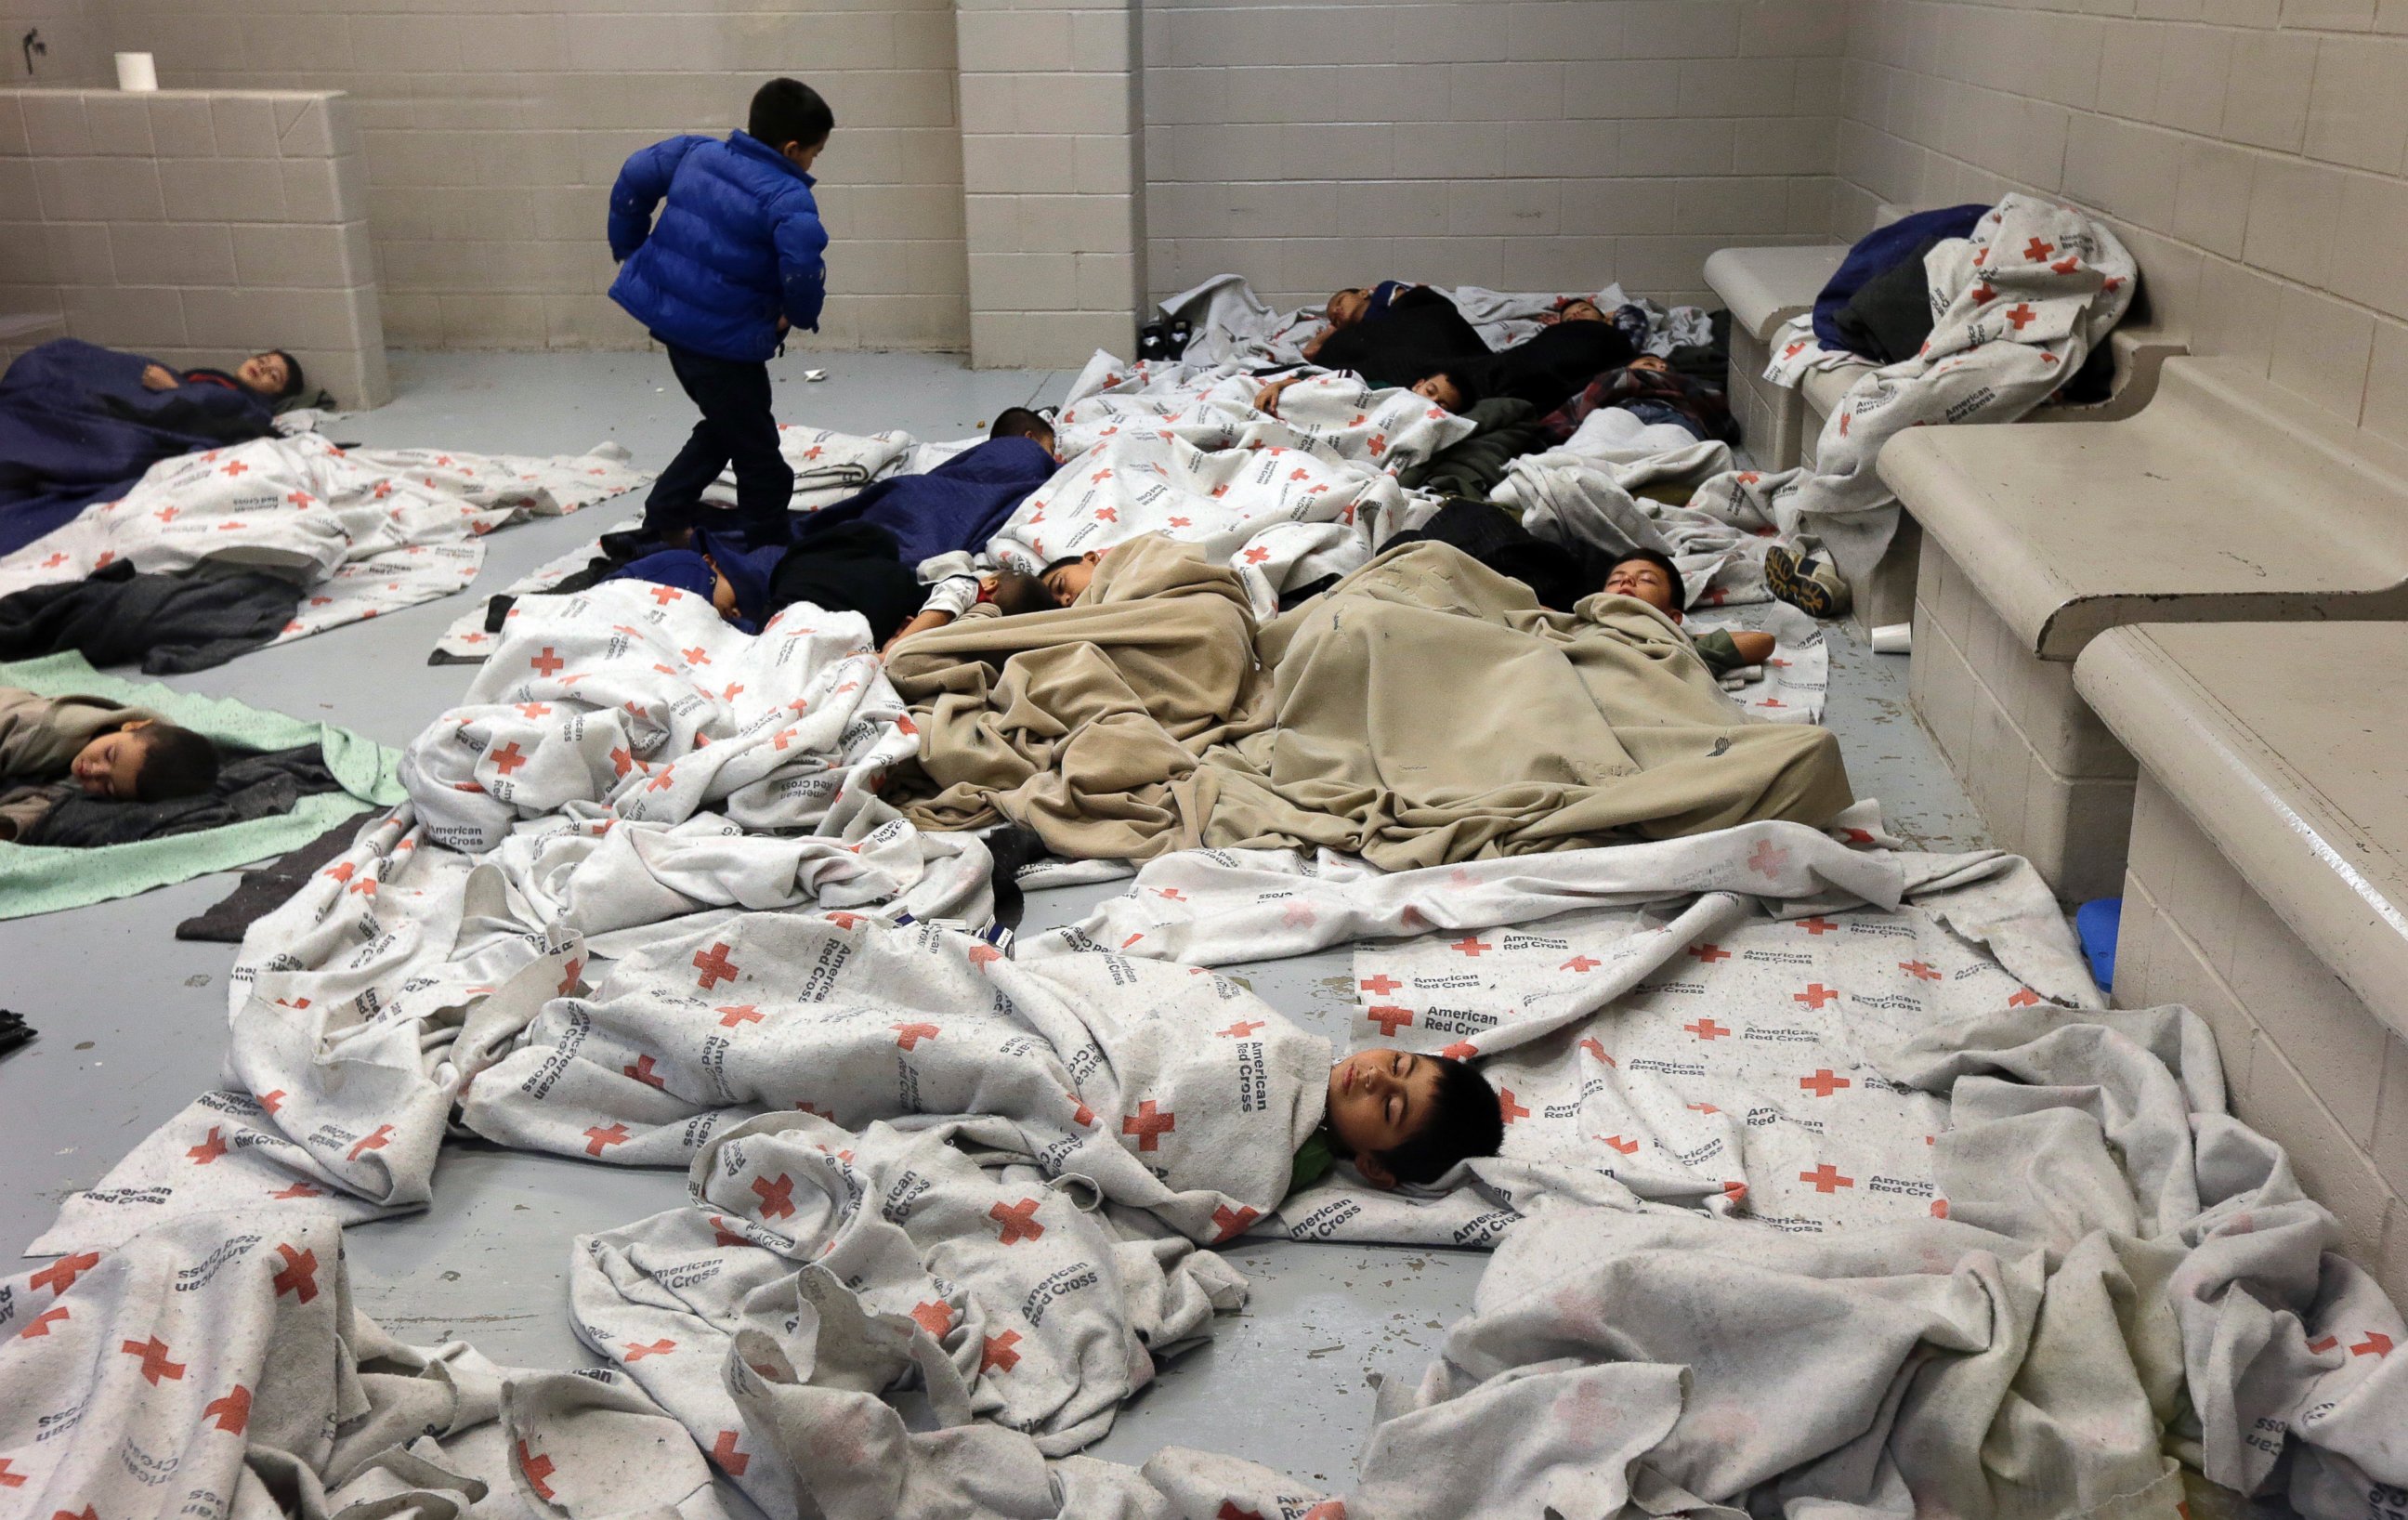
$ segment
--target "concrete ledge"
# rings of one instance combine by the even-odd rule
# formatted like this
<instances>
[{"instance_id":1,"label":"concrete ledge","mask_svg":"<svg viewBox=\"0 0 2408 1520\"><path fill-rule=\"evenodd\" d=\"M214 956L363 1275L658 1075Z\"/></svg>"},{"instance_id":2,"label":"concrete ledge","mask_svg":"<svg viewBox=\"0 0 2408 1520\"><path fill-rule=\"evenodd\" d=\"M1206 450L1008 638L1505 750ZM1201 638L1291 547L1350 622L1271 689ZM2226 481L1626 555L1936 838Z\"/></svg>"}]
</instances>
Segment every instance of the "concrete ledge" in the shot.
<instances>
[{"instance_id":1,"label":"concrete ledge","mask_svg":"<svg viewBox=\"0 0 2408 1520\"><path fill-rule=\"evenodd\" d=\"M1808 309L1849 251L1844 245L1727 248L1710 254L1703 265L1705 281L1731 312L1734 337L1742 331L1763 345L1784 323Z\"/></svg>"}]
</instances>

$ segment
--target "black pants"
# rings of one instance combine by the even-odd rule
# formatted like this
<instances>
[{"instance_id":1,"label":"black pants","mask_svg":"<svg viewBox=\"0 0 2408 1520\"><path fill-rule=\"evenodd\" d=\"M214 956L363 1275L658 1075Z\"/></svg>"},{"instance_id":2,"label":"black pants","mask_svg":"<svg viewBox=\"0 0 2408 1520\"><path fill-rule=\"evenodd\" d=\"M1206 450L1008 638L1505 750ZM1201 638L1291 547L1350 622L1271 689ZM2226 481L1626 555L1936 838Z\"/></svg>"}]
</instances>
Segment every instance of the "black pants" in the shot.
<instances>
[{"instance_id":1,"label":"black pants","mask_svg":"<svg viewBox=\"0 0 2408 1520\"><path fill-rule=\"evenodd\" d=\"M767 363L725 361L670 344L666 351L680 384L701 411L701 419L682 449L658 479L648 499L644 525L650 535L696 525L702 493L732 463L738 484L737 526L753 545L787 538L787 515L795 476L781 453Z\"/></svg>"}]
</instances>

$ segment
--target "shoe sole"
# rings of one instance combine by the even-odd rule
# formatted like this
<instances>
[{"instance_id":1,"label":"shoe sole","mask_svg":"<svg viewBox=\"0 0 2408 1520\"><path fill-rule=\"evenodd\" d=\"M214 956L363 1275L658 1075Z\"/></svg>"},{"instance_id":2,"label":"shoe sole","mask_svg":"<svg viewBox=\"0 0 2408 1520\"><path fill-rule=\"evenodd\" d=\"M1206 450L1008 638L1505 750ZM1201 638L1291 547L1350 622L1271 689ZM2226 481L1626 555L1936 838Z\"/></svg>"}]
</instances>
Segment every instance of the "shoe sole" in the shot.
<instances>
[{"instance_id":1,"label":"shoe sole","mask_svg":"<svg viewBox=\"0 0 2408 1520\"><path fill-rule=\"evenodd\" d=\"M1797 573L1797 556L1784 547L1775 546L1768 550L1765 566L1765 581L1773 595L1818 619L1828 620L1840 616L1843 609L1840 600L1828 587Z\"/></svg>"}]
</instances>

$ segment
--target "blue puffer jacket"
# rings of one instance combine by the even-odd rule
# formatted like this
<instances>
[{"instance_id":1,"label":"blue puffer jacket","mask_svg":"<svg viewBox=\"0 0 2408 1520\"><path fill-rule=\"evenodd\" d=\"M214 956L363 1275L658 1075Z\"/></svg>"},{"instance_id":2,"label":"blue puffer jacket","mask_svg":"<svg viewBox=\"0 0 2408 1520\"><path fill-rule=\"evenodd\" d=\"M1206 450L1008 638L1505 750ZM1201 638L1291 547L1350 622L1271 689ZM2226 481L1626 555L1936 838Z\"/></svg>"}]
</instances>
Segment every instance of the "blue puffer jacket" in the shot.
<instances>
[{"instance_id":1,"label":"blue puffer jacket","mask_svg":"<svg viewBox=\"0 0 2408 1520\"><path fill-rule=\"evenodd\" d=\"M640 151L627 159L610 194L609 229L611 250L623 265L610 292L612 298L660 339L710 356L739 362L765 361L776 351L780 338L775 323L781 310L793 327L816 331L824 297L826 235L810 191L814 180L777 151L740 130L724 141L693 136L671 138ZM667 204L654 226L652 213L666 194Z\"/></svg>"}]
</instances>

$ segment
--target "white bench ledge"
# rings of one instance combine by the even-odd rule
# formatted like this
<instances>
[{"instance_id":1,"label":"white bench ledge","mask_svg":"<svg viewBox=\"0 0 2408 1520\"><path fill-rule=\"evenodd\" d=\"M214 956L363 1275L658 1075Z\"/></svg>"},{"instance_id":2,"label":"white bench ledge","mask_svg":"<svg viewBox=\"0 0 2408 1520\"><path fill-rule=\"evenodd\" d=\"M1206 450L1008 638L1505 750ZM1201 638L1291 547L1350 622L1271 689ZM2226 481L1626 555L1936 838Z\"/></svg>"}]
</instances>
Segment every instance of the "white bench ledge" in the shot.
<instances>
[{"instance_id":1,"label":"white bench ledge","mask_svg":"<svg viewBox=\"0 0 2408 1520\"><path fill-rule=\"evenodd\" d=\"M2168 359L2153 403L2128 420L2024 429L1996 426L1913 429L1887 443L1878 471L2030 655L2069 662L2103 630L2128 624L2408 618L2408 457L2225 360Z\"/></svg>"},{"instance_id":2,"label":"white bench ledge","mask_svg":"<svg viewBox=\"0 0 2408 1520\"><path fill-rule=\"evenodd\" d=\"M64 317L56 313L0 313L0 343L13 343L37 336L50 337L64 336L65 329Z\"/></svg>"},{"instance_id":3,"label":"white bench ledge","mask_svg":"<svg viewBox=\"0 0 2408 1520\"><path fill-rule=\"evenodd\" d=\"M1709 254L1703 267L1705 280L1732 314L1733 323L1763 343L1787 320L1808 309L1849 251L1842 245L1727 248Z\"/></svg>"},{"instance_id":4,"label":"white bench ledge","mask_svg":"<svg viewBox=\"0 0 2408 1520\"><path fill-rule=\"evenodd\" d=\"M2083 697L2306 946L2392 1030L2408 1037L2408 758L2401 742L2408 734L2393 699L2408 663L2408 624L2141 624L2107 631L2090 644L2075 666L2074 681Z\"/></svg>"}]
</instances>

